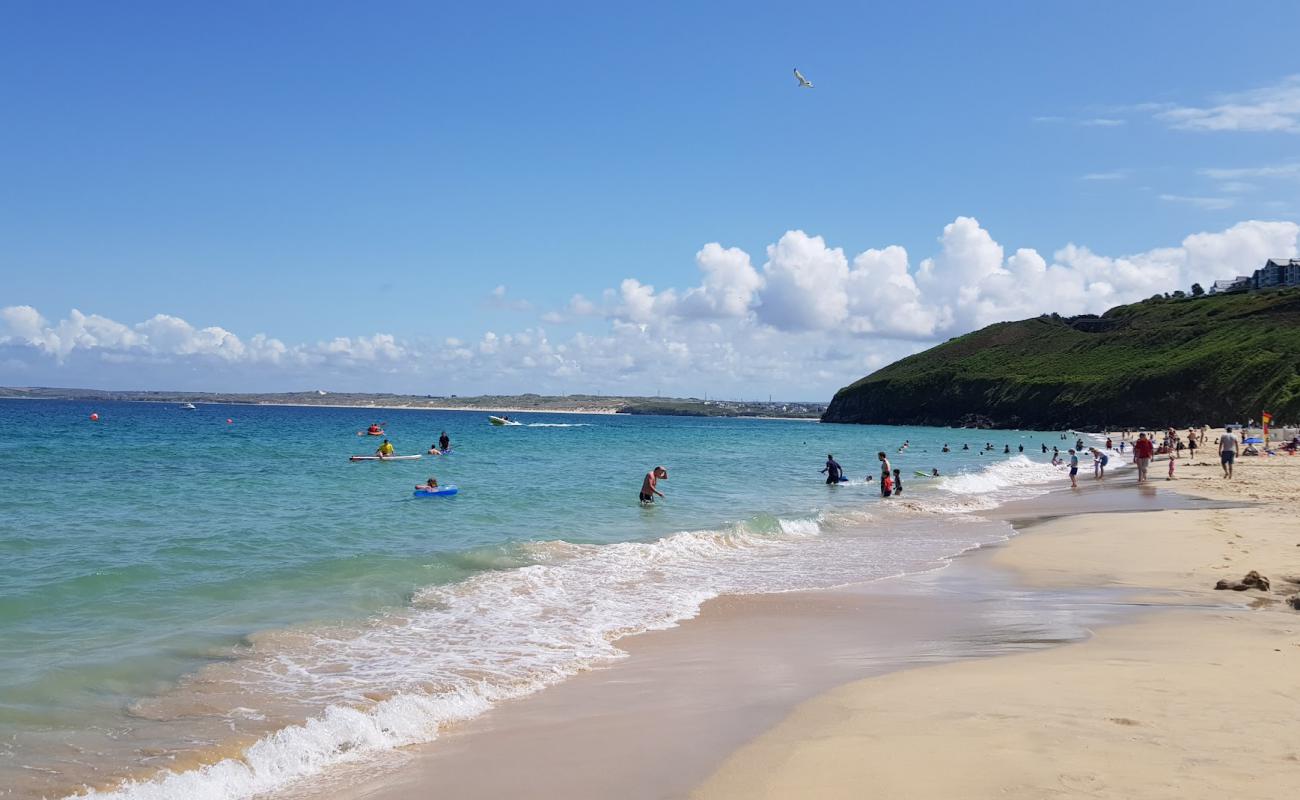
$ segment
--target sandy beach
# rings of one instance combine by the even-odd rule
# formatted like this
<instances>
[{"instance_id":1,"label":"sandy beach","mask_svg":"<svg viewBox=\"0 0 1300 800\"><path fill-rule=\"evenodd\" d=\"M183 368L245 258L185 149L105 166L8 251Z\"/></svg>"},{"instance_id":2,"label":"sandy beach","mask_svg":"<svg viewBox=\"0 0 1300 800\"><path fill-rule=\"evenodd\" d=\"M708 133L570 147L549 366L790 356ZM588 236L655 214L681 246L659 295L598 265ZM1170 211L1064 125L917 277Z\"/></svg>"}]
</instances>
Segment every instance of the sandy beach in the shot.
<instances>
[{"instance_id":1,"label":"sandy beach","mask_svg":"<svg viewBox=\"0 0 1300 800\"><path fill-rule=\"evenodd\" d=\"M865 790L908 797L1209 797L1242 790L1282 791L1300 777L1300 751L1287 737L1300 706L1293 677L1300 664L1300 621L1283 600L1300 589L1282 577L1300 575L1300 526L1283 508L1298 497L1300 459L1284 457L1239 462L1238 479L1229 484L1206 459L1178 462L1178 481L1159 480L1137 488L1132 469L1119 472L1102 486L1087 478L1080 492L1062 492L998 510L1023 530L1007 544L973 554L945 570L845 590L717 599L680 627L620 641L632 658L499 708L431 743L395 754L378 774L338 774L328 791L313 786L291 797L342 796L382 800L434 797L678 797L715 798L862 797ZM1272 591L1215 591L1219 578L1239 578L1253 568L1273 579ZM1211 507L1215 502L1254 503L1249 507Z\"/></svg>"},{"instance_id":2,"label":"sandy beach","mask_svg":"<svg viewBox=\"0 0 1300 800\"><path fill-rule=\"evenodd\" d=\"M1300 458L1280 457L1239 459L1236 479L1228 482L1208 459L1179 463L1176 481L1154 483L1205 497L1256 502L1251 508L1075 516L1043 523L998 551L992 560L1036 587L1117 586L1131 598L1157 607L1130 624L1104 627L1084 642L1039 652L909 670L845 685L804 704L775 727L738 751L692 794L700 800L729 798L862 797L864 792L913 798L1033 798L1085 796L1103 798L1205 798L1291 791L1300 775L1300 748L1293 738L1300 702L1295 676L1300 668L1300 616L1283 601L1300 587L1284 578L1300 575L1300 520L1293 510L1300 493ZM1215 591L1220 578L1237 579L1252 568L1272 579L1271 591Z\"/></svg>"}]
</instances>

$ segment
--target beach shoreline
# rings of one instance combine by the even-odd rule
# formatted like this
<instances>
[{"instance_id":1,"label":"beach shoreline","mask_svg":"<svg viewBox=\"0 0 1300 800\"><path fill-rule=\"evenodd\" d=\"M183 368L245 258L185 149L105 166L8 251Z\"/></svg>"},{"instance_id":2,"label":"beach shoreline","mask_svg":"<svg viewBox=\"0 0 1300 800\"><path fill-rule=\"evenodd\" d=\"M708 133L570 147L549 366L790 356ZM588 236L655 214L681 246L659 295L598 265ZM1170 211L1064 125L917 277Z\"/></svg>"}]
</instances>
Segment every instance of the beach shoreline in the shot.
<instances>
[{"instance_id":1,"label":"beach shoreline","mask_svg":"<svg viewBox=\"0 0 1300 800\"><path fill-rule=\"evenodd\" d=\"M1186 515L1235 512L1243 497L1223 496L1205 502L1188 494L1135 488L1130 470L1102 484L1005 505L989 515L1016 522L1018 533L1009 543L973 550L939 571L889 579L850 589L723 597L705 603L698 616L672 629L635 636L618 642L632 657L503 707L449 730L435 742L396 753L382 775L336 775L327 792L314 785L282 795L293 800L330 795L370 800L410 800L436 793L460 797L527 796L604 797L617 786L630 797L750 797L763 788L748 779L761 772L754 763L776 764L770 748L751 756L771 736L790 747L783 725L839 691L948 663L954 668L1023 657L1023 650L1057 652L1061 643L1085 648L1095 626L1107 630L1143 624L1150 605L1234 609L1237 593L1182 592L1170 585L1143 586L1144 581L1031 580L1014 554L1056 541L1057 530L1100 520L1122 532L1138 520L1150 525L1163 514ZM563 754L574 743L600 766L576 771ZM781 673L783 682L763 683L744 673L746 663ZM798 792L802 771L770 797L813 796L819 792ZM946 652L909 650L909 637L945 642ZM979 616L995 609L1012 623L986 626ZM488 768L501 759L528 767L504 773ZM670 695L675 713L645 699ZM843 784L846 797L862 785L857 775ZM952 626L937 625L924 609L940 613ZM814 619L807 629L791 625L789 619ZM1042 558L1027 570L1050 572ZM817 740L819 732L800 728L798 735ZM749 688L737 694L731 687L738 680ZM863 634L866 622L885 627ZM1068 558L1076 570L1082 563L1074 552Z\"/></svg>"},{"instance_id":2,"label":"beach shoreline","mask_svg":"<svg viewBox=\"0 0 1300 800\"><path fill-rule=\"evenodd\" d=\"M1043 522L996 551L991 562L1037 592L1088 586L1119 590L1129 603L1151 607L1135 618L1100 627L1092 636L1068 646L999 659L945 664L847 683L799 707L779 724L740 748L690 794L698 800L804 797L859 798L861 786L906 797L1026 798L1086 796L1108 798L1205 798L1288 791L1300 775L1300 753L1291 741L1300 699L1292 678L1300 664L1300 620L1285 600L1300 590L1300 524L1288 508L1298 497L1300 461L1283 457L1239 460L1236 480L1223 481L1216 463L1180 463L1178 480L1153 482L1191 496L1250 502L1246 507L1133 515L1081 514ZM1254 568L1272 578L1271 590L1215 591L1217 579L1237 579Z\"/></svg>"}]
</instances>

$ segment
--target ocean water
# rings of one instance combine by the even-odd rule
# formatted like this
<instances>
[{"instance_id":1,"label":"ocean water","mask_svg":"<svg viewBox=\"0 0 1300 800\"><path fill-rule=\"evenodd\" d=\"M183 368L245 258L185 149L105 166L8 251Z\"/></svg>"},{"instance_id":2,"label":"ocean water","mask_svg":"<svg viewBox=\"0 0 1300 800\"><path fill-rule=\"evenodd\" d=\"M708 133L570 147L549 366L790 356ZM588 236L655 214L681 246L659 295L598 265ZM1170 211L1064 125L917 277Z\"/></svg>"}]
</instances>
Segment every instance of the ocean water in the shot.
<instances>
[{"instance_id":1,"label":"ocean water","mask_svg":"<svg viewBox=\"0 0 1300 800\"><path fill-rule=\"evenodd\" d=\"M439 727L620 658L619 637L678 624L714 595L832 586L933 569L965 550L1006 538L1007 526L964 513L1043 491L1064 478L1039 448L1066 445L1058 433L825 425L802 421L519 414L520 426L492 428L483 413L213 405L187 411L167 404L0 401L0 776L0 797L246 798L309 781L338 764L437 736ZM372 453L380 439L358 435L370 422L382 422L399 453L424 453L445 429L454 443L452 455L410 462L349 463L348 455ZM864 478L877 472L876 451L885 450L904 474L904 496L883 502ZM642 475L657 463L669 468L664 500L646 509L636 501ZM461 489L456 497L413 499L412 487L432 475ZM833 452L853 481L829 488L817 472ZM943 478L913 477L936 467Z\"/></svg>"}]
</instances>

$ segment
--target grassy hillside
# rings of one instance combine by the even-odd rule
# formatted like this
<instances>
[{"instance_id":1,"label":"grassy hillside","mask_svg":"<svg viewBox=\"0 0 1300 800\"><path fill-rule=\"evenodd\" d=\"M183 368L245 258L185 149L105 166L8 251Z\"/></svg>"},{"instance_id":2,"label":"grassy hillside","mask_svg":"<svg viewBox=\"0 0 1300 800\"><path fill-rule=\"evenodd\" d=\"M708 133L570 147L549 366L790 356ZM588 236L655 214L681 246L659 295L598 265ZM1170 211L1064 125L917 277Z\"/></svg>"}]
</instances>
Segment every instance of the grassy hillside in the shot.
<instances>
[{"instance_id":1,"label":"grassy hillside","mask_svg":"<svg viewBox=\"0 0 1300 800\"><path fill-rule=\"evenodd\" d=\"M1054 315L986 327L890 365L837 392L822 421L887 424L968 425L1049 429L1178 426L1260 418L1261 411L1270 410L1279 421L1300 421L1300 289L1291 289L1190 298L1154 299L1112 309L1104 314L1065 318Z\"/></svg>"}]
</instances>

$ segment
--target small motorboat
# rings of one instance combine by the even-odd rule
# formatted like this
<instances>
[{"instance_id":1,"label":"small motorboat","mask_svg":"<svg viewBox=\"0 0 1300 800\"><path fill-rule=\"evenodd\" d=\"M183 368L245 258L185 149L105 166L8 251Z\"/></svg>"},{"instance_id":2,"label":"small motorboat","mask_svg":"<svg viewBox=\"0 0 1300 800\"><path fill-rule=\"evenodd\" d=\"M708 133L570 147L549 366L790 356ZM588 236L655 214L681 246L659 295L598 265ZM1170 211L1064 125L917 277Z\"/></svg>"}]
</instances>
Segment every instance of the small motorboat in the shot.
<instances>
[{"instance_id":1,"label":"small motorboat","mask_svg":"<svg viewBox=\"0 0 1300 800\"><path fill-rule=\"evenodd\" d=\"M179 406L180 410L197 410L195 405L187 402Z\"/></svg>"},{"instance_id":2,"label":"small motorboat","mask_svg":"<svg viewBox=\"0 0 1300 800\"><path fill-rule=\"evenodd\" d=\"M492 426L513 426L522 425L519 422L511 420L506 417L501 417L489 415L488 420Z\"/></svg>"}]
</instances>

